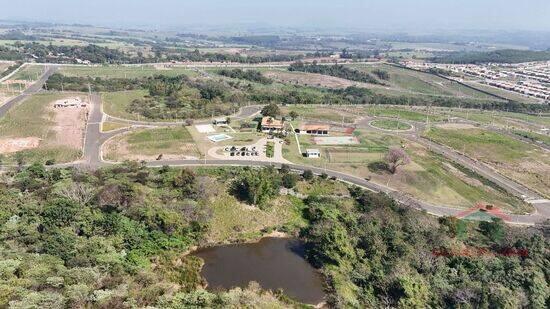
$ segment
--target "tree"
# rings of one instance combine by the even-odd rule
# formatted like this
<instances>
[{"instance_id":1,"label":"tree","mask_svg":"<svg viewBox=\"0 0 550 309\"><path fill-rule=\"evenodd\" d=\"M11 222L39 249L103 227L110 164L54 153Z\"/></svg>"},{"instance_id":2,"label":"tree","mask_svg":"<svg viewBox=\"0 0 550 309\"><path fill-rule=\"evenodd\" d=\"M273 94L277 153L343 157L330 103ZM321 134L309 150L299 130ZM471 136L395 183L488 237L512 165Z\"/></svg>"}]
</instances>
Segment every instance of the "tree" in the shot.
<instances>
[{"instance_id":1,"label":"tree","mask_svg":"<svg viewBox=\"0 0 550 309\"><path fill-rule=\"evenodd\" d=\"M388 152L385 157L385 160L388 165L388 168L391 173L394 174L396 173L398 167L404 165L409 164L411 160L410 159L409 157L403 149L394 147L395 148L390 148Z\"/></svg>"},{"instance_id":2,"label":"tree","mask_svg":"<svg viewBox=\"0 0 550 309\"><path fill-rule=\"evenodd\" d=\"M297 119L299 115L298 114L296 111L292 111L289 113L289 117L293 120Z\"/></svg>"},{"instance_id":3,"label":"tree","mask_svg":"<svg viewBox=\"0 0 550 309\"><path fill-rule=\"evenodd\" d=\"M280 187L281 180L276 172L271 169L263 169L259 171L255 170L246 170L240 174L238 178L233 181L231 190L235 196L253 205L263 206L269 199L277 194Z\"/></svg>"},{"instance_id":4,"label":"tree","mask_svg":"<svg viewBox=\"0 0 550 309\"><path fill-rule=\"evenodd\" d=\"M295 174L289 173L287 173L283 175L282 179L282 183L284 187L290 189L296 186L297 181L297 177Z\"/></svg>"},{"instance_id":5,"label":"tree","mask_svg":"<svg viewBox=\"0 0 550 309\"><path fill-rule=\"evenodd\" d=\"M261 113L263 116L276 117L279 115L280 115L280 110L277 104L273 103L270 103L270 104L264 107L261 111Z\"/></svg>"},{"instance_id":6,"label":"tree","mask_svg":"<svg viewBox=\"0 0 550 309\"><path fill-rule=\"evenodd\" d=\"M302 175L303 178L308 181L312 180L314 177L314 175L312 171L310 170L305 170Z\"/></svg>"}]
</instances>

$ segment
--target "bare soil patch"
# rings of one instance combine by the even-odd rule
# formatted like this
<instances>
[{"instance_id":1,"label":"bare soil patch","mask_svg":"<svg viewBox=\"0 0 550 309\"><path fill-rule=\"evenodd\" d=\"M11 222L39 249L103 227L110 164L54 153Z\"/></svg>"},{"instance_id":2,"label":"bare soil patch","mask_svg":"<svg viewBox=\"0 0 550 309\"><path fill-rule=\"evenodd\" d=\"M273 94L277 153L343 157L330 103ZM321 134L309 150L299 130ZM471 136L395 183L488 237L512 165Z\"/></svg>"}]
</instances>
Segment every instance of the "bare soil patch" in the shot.
<instances>
[{"instance_id":1,"label":"bare soil patch","mask_svg":"<svg viewBox=\"0 0 550 309\"><path fill-rule=\"evenodd\" d=\"M54 123L52 129L55 133L55 140L52 144L66 146L77 149L82 148L83 143L83 139L86 122L88 111L88 107L66 107L54 108L52 103L48 109L54 113L53 121Z\"/></svg>"},{"instance_id":2,"label":"bare soil patch","mask_svg":"<svg viewBox=\"0 0 550 309\"><path fill-rule=\"evenodd\" d=\"M10 138L0 139L0 153L5 154L14 153L19 151L31 149L36 148L39 146L41 139L37 137L29 137L25 138Z\"/></svg>"}]
</instances>

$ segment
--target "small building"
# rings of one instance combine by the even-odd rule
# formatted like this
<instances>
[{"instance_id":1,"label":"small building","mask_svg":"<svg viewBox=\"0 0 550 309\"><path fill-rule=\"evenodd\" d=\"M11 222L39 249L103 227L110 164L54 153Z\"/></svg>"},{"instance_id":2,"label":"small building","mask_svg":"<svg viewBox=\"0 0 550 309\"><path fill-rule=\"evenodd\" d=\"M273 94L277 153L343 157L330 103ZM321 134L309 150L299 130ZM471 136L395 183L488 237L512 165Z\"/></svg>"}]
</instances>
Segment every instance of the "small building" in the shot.
<instances>
[{"instance_id":1,"label":"small building","mask_svg":"<svg viewBox=\"0 0 550 309\"><path fill-rule=\"evenodd\" d=\"M228 125L228 119L226 118L216 118L218 119L214 119L212 123L215 125Z\"/></svg>"},{"instance_id":2,"label":"small building","mask_svg":"<svg viewBox=\"0 0 550 309\"><path fill-rule=\"evenodd\" d=\"M295 133L299 134L318 135L322 136L325 135L329 135L330 127L329 125L323 124L304 124L295 130Z\"/></svg>"},{"instance_id":3,"label":"small building","mask_svg":"<svg viewBox=\"0 0 550 309\"><path fill-rule=\"evenodd\" d=\"M320 150L316 149L307 149L305 153L305 156L308 158L319 158L321 157L321 153Z\"/></svg>"},{"instance_id":4,"label":"small building","mask_svg":"<svg viewBox=\"0 0 550 309\"><path fill-rule=\"evenodd\" d=\"M279 120L272 117L263 117L261 123L261 131L265 133L282 133L284 130L284 122L283 120Z\"/></svg>"}]
</instances>

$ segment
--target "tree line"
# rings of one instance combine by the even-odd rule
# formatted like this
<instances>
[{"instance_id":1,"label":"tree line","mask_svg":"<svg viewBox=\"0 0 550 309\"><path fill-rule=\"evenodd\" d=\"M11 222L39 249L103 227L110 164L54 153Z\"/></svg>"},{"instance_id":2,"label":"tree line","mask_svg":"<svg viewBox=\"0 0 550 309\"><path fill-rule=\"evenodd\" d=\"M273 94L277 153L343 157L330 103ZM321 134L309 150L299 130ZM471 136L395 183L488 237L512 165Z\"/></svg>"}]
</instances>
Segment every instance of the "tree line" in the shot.
<instances>
[{"instance_id":1,"label":"tree line","mask_svg":"<svg viewBox=\"0 0 550 309\"><path fill-rule=\"evenodd\" d=\"M310 64L308 64L301 62L297 62L290 65L288 69L290 71L297 71L301 72L314 73L336 77L350 80L360 82L375 84L383 84L369 73L349 68L342 65L335 64L333 65L320 65L315 62Z\"/></svg>"}]
</instances>

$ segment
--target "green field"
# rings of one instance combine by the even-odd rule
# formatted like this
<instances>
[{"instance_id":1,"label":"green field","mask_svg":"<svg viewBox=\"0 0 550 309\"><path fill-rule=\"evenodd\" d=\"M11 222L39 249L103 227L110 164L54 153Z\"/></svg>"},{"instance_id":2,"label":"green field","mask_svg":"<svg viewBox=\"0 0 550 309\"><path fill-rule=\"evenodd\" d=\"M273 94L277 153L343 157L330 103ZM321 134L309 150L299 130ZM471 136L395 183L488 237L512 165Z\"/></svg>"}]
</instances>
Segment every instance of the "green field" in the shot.
<instances>
[{"instance_id":1,"label":"green field","mask_svg":"<svg viewBox=\"0 0 550 309\"><path fill-rule=\"evenodd\" d=\"M9 79L14 80L18 80L33 81L37 80L44 71L44 66L40 65L27 65L21 69Z\"/></svg>"},{"instance_id":2,"label":"green field","mask_svg":"<svg viewBox=\"0 0 550 309\"><path fill-rule=\"evenodd\" d=\"M58 72L66 76L88 77L97 78L95 77L105 78L135 78L148 77L158 75L174 76L181 75L197 76L196 72L186 68L179 68L157 69L154 67L149 65L146 65L137 67L123 66L64 66Z\"/></svg>"},{"instance_id":3,"label":"green field","mask_svg":"<svg viewBox=\"0 0 550 309\"><path fill-rule=\"evenodd\" d=\"M452 130L437 128L433 128L424 135L434 141L448 146L476 159L487 163L505 175L520 182L529 187L547 196L550 196L550 155L543 150L537 147L517 140L508 136L480 129L472 129Z\"/></svg>"},{"instance_id":4,"label":"green field","mask_svg":"<svg viewBox=\"0 0 550 309\"><path fill-rule=\"evenodd\" d=\"M448 162L443 158L429 151L420 145L412 143L390 134L383 134L365 131L359 131L357 135L360 141L360 145L346 146L325 146L315 145L309 136L299 136L302 152L309 148L316 148L321 150L321 159L310 159L302 157L298 152L294 136L289 137L290 144L283 147L283 154L286 159L292 162L345 172L360 177L368 177L373 182L385 185L430 203L460 208L468 208L479 202L491 202L503 208L520 213L529 210L529 206L499 189L478 176ZM412 159L412 163L404 167L393 176L380 166L389 147L402 147L406 147L406 151Z\"/></svg>"},{"instance_id":5,"label":"green field","mask_svg":"<svg viewBox=\"0 0 550 309\"><path fill-rule=\"evenodd\" d=\"M388 130L408 130L412 128L410 124L395 120L381 119L379 120L375 120L370 123L373 126L381 129Z\"/></svg>"},{"instance_id":6,"label":"green field","mask_svg":"<svg viewBox=\"0 0 550 309\"><path fill-rule=\"evenodd\" d=\"M137 99L142 98L149 93L145 90L134 90L132 91L127 91L107 93L102 93L103 108L105 113L111 116L131 120L148 120L143 117L139 117L135 114L128 113L126 109L133 100Z\"/></svg>"},{"instance_id":7,"label":"green field","mask_svg":"<svg viewBox=\"0 0 550 309\"><path fill-rule=\"evenodd\" d=\"M162 154L166 158L173 157L181 157L185 156L200 157L200 153L195 145L192 137L186 127L170 127L168 128L144 129L117 137L106 145L105 157L110 160L119 161L126 159L154 159Z\"/></svg>"},{"instance_id":8,"label":"green field","mask_svg":"<svg viewBox=\"0 0 550 309\"><path fill-rule=\"evenodd\" d=\"M377 92L382 94L395 95L399 94L402 95L408 94L459 97L483 100L498 100L493 97L453 82L431 74L400 68L385 64L378 65L352 65L357 69L371 73L376 70L380 70L388 72L390 76L389 80L383 82L388 86L372 88Z\"/></svg>"},{"instance_id":9,"label":"green field","mask_svg":"<svg viewBox=\"0 0 550 309\"><path fill-rule=\"evenodd\" d=\"M0 138L27 138L32 137L42 139L37 148L21 151L17 153L5 154L7 161L13 163L17 157L22 158L24 162L44 162L48 160L53 160L58 163L74 161L81 156L81 149L74 149L58 144L54 142L56 135L51 129L54 122L52 121L53 113L46 111L46 106L51 102L67 96L66 94L38 94L29 98L16 107L12 108L4 117L0 119Z\"/></svg>"}]
</instances>

